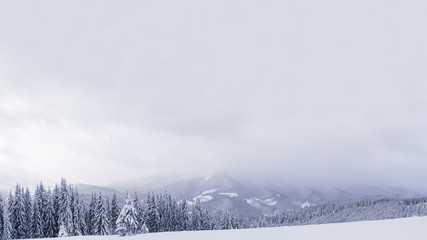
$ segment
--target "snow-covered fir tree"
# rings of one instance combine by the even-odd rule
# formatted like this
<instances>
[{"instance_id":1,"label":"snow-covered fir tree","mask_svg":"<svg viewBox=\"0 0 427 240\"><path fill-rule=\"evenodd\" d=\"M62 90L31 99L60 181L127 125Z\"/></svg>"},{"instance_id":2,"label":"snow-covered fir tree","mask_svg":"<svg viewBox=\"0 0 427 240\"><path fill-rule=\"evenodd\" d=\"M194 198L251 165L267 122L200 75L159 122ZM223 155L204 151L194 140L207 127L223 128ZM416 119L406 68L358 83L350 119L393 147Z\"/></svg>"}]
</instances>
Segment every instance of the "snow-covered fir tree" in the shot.
<instances>
[{"instance_id":1,"label":"snow-covered fir tree","mask_svg":"<svg viewBox=\"0 0 427 240\"><path fill-rule=\"evenodd\" d=\"M105 213L108 223L108 229L109 235L111 235L113 231L111 227L111 204L108 196L106 196L105 201L104 207L105 209Z\"/></svg>"},{"instance_id":2,"label":"snow-covered fir tree","mask_svg":"<svg viewBox=\"0 0 427 240\"><path fill-rule=\"evenodd\" d=\"M59 235L58 234L60 226L59 218L60 206L60 192L59 188L57 184L56 183L52 194L52 200L53 206L54 212L53 210L54 224L54 229L55 237Z\"/></svg>"},{"instance_id":3,"label":"snow-covered fir tree","mask_svg":"<svg viewBox=\"0 0 427 240\"><path fill-rule=\"evenodd\" d=\"M3 198L0 194L0 240L7 240L11 239L11 227L9 219L7 207L5 203L5 199L4 201Z\"/></svg>"},{"instance_id":4,"label":"snow-covered fir tree","mask_svg":"<svg viewBox=\"0 0 427 240\"><path fill-rule=\"evenodd\" d=\"M107 214L107 212L104 205L104 201L102 197L101 192L98 197L98 199L96 203L96 208L95 208L93 225L94 235L108 235L110 234L109 229L109 224ZM136 218L136 213L135 216Z\"/></svg>"},{"instance_id":5,"label":"snow-covered fir tree","mask_svg":"<svg viewBox=\"0 0 427 240\"><path fill-rule=\"evenodd\" d=\"M159 212L157 207L156 198L154 194L148 193L146 203L146 207L144 219L147 226L150 230L150 232L159 232L160 218Z\"/></svg>"},{"instance_id":6,"label":"snow-covered fir tree","mask_svg":"<svg viewBox=\"0 0 427 240\"><path fill-rule=\"evenodd\" d=\"M137 231L138 224L137 219L137 212L134 206L133 207L133 202L128 193L127 195L125 203L125 204L122 209L116 223L117 227L116 232L118 232L120 236L134 235Z\"/></svg>"},{"instance_id":7,"label":"snow-covered fir tree","mask_svg":"<svg viewBox=\"0 0 427 240\"><path fill-rule=\"evenodd\" d=\"M43 232L45 237L49 238L56 237L55 226L56 225L54 215L55 215L53 201L52 193L50 188L48 188L48 190L46 194L46 205L45 207L43 217L44 215L44 225Z\"/></svg>"},{"instance_id":8,"label":"snow-covered fir tree","mask_svg":"<svg viewBox=\"0 0 427 240\"><path fill-rule=\"evenodd\" d=\"M3 235L5 222L5 217L6 213L5 212L7 211L5 206L3 198L0 193L0 240L1 240Z\"/></svg>"},{"instance_id":9,"label":"snow-covered fir tree","mask_svg":"<svg viewBox=\"0 0 427 240\"><path fill-rule=\"evenodd\" d=\"M135 190L133 200L133 204L137 212L137 218L138 226L137 228L139 233L140 228L141 229L143 221L143 208L138 196L137 192Z\"/></svg>"},{"instance_id":10,"label":"snow-covered fir tree","mask_svg":"<svg viewBox=\"0 0 427 240\"><path fill-rule=\"evenodd\" d=\"M17 183L15 191L15 194L12 201L11 210L9 213L10 218L10 222L13 230L12 234L12 238L17 239L22 239L27 237L26 235L27 223L25 220L25 208L24 197L21 190L21 188Z\"/></svg>"},{"instance_id":11,"label":"snow-covered fir tree","mask_svg":"<svg viewBox=\"0 0 427 240\"><path fill-rule=\"evenodd\" d=\"M188 204L186 199L182 199L179 204L177 212L177 222L178 226L177 227L177 231L182 231L189 230L190 214L189 216Z\"/></svg>"},{"instance_id":12,"label":"snow-covered fir tree","mask_svg":"<svg viewBox=\"0 0 427 240\"><path fill-rule=\"evenodd\" d=\"M37 238L41 238L46 237L44 233L45 221L46 199L45 200L46 195L44 187L42 183L39 184L41 185L37 185L36 188L34 196L34 200L32 212L32 229L33 237Z\"/></svg>"},{"instance_id":13,"label":"snow-covered fir tree","mask_svg":"<svg viewBox=\"0 0 427 240\"><path fill-rule=\"evenodd\" d=\"M115 233L115 229L117 228L116 222L118 217L120 213L120 209L117 201L117 197L115 193L113 193L113 196L111 202L110 217L111 215L110 228L112 233Z\"/></svg>"},{"instance_id":14,"label":"snow-covered fir tree","mask_svg":"<svg viewBox=\"0 0 427 240\"><path fill-rule=\"evenodd\" d=\"M76 236L81 236L86 234L86 230L85 211L84 204L81 202L79 194L77 189L69 189L72 193L72 204L71 204L73 224L73 235Z\"/></svg>"},{"instance_id":15,"label":"snow-covered fir tree","mask_svg":"<svg viewBox=\"0 0 427 240\"><path fill-rule=\"evenodd\" d=\"M31 238L32 236L32 230L31 226L32 218L32 201L29 189L27 187L24 195L24 189L22 188L23 197L24 201L24 215L23 219L24 225L24 230L26 238Z\"/></svg>"},{"instance_id":16,"label":"snow-covered fir tree","mask_svg":"<svg viewBox=\"0 0 427 240\"><path fill-rule=\"evenodd\" d=\"M203 221L202 210L201 204L199 199L196 199L196 201L192 207L191 216L191 225L192 230L200 230L204 229L201 227L203 226L202 221Z\"/></svg>"},{"instance_id":17,"label":"snow-covered fir tree","mask_svg":"<svg viewBox=\"0 0 427 240\"><path fill-rule=\"evenodd\" d=\"M92 193L90 202L89 203L88 209L86 213L86 220L87 234L89 235L93 235L94 233L94 222L95 210L97 205L97 201L96 194Z\"/></svg>"},{"instance_id":18,"label":"snow-covered fir tree","mask_svg":"<svg viewBox=\"0 0 427 240\"><path fill-rule=\"evenodd\" d=\"M73 225L71 207L71 199L69 187L66 182L67 181L63 178L62 178L60 187L59 198L59 210L58 217L61 224L59 224L64 226L68 236L72 236L73 232L74 232Z\"/></svg>"}]
</instances>

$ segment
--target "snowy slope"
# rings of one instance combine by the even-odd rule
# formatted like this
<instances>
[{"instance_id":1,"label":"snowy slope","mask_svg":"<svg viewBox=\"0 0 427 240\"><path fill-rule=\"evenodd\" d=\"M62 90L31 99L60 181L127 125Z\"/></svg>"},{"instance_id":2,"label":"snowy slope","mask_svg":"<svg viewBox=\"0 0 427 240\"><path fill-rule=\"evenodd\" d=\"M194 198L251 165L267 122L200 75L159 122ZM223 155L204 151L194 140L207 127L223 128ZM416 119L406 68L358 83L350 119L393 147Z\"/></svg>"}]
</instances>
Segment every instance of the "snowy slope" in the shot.
<instances>
[{"instance_id":1,"label":"snowy slope","mask_svg":"<svg viewBox=\"0 0 427 240\"><path fill-rule=\"evenodd\" d=\"M124 192L128 191L132 192L136 190L140 193L145 193L149 191L160 193L166 191L179 198L185 198L192 201L198 199L208 208L213 211L220 211L224 209L230 209L237 212L242 216L249 216L270 215L283 212L290 209L298 209L305 206L322 204L328 202L343 202L364 199L389 198L403 198L418 197L418 194L402 189L391 187L365 186L350 186L345 188L329 187L318 187L290 186L285 183L275 182L258 185L243 179L223 173L217 173L209 176L187 177L168 175L163 175L144 178L111 184L108 187Z\"/></svg>"},{"instance_id":2,"label":"snowy slope","mask_svg":"<svg viewBox=\"0 0 427 240\"><path fill-rule=\"evenodd\" d=\"M399 240L404 239L417 240L426 239L427 231L427 217L415 217L411 218L389 220L331 224L305 226L270 228L249 229L235 230L212 231L184 232L152 233L143 235L138 235L130 237L106 236L96 236L74 237L66 238L70 240L88 240L92 239L99 240L191 240L264 240L280 240L284 239L301 240L308 240L312 239L321 240L371 240Z\"/></svg>"}]
</instances>

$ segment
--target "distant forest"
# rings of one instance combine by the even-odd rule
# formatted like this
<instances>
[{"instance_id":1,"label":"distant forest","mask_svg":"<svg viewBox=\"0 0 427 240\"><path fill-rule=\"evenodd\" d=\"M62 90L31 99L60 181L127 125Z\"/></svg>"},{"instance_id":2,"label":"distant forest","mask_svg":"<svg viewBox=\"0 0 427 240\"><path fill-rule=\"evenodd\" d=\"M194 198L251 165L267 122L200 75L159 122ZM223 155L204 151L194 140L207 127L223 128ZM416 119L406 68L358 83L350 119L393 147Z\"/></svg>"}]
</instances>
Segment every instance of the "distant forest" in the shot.
<instances>
[{"instance_id":1,"label":"distant forest","mask_svg":"<svg viewBox=\"0 0 427 240\"><path fill-rule=\"evenodd\" d=\"M329 203L286 212L272 216L261 216L257 218L240 218L232 210L226 209L219 213L207 211L199 201L191 202L184 199L176 199L168 193L148 193L144 199L139 199L138 194L128 195L124 205L120 205L115 194L110 197L100 194L92 193L90 201L86 202L81 199L77 188L67 184L65 179L62 179L60 185L56 185L52 190L44 187L42 183L37 186L34 194L17 184L14 194L11 192L7 200L0 196L0 240L32 238L45 238L88 235L107 235L116 234L125 235L150 232L210 230L268 227L345 222L369 220L376 220L427 215L427 198L362 200L348 203Z\"/></svg>"}]
</instances>

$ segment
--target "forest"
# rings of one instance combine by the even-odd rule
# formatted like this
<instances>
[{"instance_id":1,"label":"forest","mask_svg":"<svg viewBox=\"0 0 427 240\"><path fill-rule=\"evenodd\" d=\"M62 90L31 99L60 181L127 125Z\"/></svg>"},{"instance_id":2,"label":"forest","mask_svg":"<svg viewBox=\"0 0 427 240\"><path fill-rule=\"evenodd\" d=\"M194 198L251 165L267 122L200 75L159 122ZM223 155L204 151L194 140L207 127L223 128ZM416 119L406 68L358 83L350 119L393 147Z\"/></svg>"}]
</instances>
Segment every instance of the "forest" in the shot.
<instances>
[{"instance_id":1,"label":"forest","mask_svg":"<svg viewBox=\"0 0 427 240\"><path fill-rule=\"evenodd\" d=\"M318 224L399 218L427 215L427 198L397 199L369 199L351 202L342 202L328 203L285 212L271 216L260 216L256 218L241 218L231 209L225 209L220 212L213 212L203 207L199 200L192 202L185 199L177 199L168 193L148 193L141 200L137 193L127 195L125 202L121 204L116 195L108 196L98 193L92 193L89 201L83 201L77 188L67 184L66 180L62 179L60 184L55 186L52 191L50 187L46 189L42 183L38 184L33 195L28 188L24 188L17 184L14 193L10 193L7 200L0 195L0 240L13 239L44 238L90 235L107 235L118 234L122 236L150 232L213 230L247 228L272 227L297 225Z\"/></svg>"}]
</instances>

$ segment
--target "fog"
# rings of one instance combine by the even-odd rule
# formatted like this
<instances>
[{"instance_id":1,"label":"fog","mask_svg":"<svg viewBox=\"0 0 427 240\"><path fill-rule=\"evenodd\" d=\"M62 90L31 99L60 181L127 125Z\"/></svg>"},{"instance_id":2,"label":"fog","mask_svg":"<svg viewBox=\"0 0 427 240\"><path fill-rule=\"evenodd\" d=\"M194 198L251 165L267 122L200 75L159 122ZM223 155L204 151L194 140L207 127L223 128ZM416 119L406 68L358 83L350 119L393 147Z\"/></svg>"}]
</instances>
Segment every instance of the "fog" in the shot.
<instances>
[{"instance_id":1,"label":"fog","mask_svg":"<svg viewBox=\"0 0 427 240\"><path fill-rule=\"evenodd\" d=\"M0 184L20 182L34 185L35 181L56 182L63 176L71 182L101 184L164 172L175 172L203 174L224 171L256 180L273 179L289 183L323 184L361 183L399 186L426 191L427 172L427 80L427 33L423 30L427 21L427 3L422 1L232 1L1 1L0 9Z\"/></svg>"}]
</instances>

